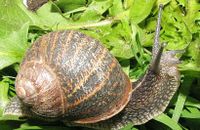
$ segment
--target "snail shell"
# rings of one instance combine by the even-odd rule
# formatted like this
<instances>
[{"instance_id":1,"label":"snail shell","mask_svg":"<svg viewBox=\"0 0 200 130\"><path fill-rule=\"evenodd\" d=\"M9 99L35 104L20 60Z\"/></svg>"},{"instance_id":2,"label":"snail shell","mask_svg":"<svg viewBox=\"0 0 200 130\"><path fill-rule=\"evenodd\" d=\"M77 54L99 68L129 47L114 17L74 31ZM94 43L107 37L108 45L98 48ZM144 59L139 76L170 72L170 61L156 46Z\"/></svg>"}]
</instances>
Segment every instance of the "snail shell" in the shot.
<instances>
[{"instance_id":1,"label":"snail shell","mask_svg":"<svg viewBox=\"0 0 200 130\"><path fill-rule=\"evenodd\" d=\"M53 120L57 120L61 118L79 123L92 123L107 119L120 112L127 104L130 99L132 91L131 83L127 75L122 70L117 60L110 54L106 48L101 45L98 41L87 36L82 33L75 31L62 31L58 32L53 32L45 35L36 41L28 51L25 58L22 63L16 79L16 92L21 101L27 106L28 106L31 112L42 118L50 118Z\"/></svg>"}]
</instances>

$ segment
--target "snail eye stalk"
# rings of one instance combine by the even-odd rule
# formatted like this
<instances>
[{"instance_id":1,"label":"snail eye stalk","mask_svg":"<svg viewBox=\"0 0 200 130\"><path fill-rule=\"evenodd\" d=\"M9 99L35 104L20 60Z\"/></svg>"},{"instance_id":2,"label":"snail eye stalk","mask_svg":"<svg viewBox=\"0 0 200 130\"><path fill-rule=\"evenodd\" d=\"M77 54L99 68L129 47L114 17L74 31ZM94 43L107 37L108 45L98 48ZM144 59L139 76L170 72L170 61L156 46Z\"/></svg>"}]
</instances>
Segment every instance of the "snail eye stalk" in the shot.
<instances>
[{"instance_id":1,"label":"snail eye stalk","mask_svg":"<svg viewBox=\"0 0 200 130\"><path fill-rule=\"evenodd\" d=\"M155 35L153 48L152 53L153 53L153 57L151 65L151 69L154 73L158 74L160 69L160 66L159 68L161 58L164 48L167 44L168 43L161 43L163 44L159 45L159 39L161 24L161 16L163 7L162 3L159 7L158 18L157 22Z\"/></svg>"},{"instance_id":2,"label":"snail eye stalk","mask_svg":"<svg viewBox=\"0 0 200 130\"><path fill-rule=\"evenodd\" d=\"M154 41L153 49L152 54L153 52L153 57L157 57L156 56L158 52L160 47L159 43L159 39L161 24L161 18L163 6L162 3L159 7L158 18L156 26L156 29Z\"/></svg>"}]
</instances>

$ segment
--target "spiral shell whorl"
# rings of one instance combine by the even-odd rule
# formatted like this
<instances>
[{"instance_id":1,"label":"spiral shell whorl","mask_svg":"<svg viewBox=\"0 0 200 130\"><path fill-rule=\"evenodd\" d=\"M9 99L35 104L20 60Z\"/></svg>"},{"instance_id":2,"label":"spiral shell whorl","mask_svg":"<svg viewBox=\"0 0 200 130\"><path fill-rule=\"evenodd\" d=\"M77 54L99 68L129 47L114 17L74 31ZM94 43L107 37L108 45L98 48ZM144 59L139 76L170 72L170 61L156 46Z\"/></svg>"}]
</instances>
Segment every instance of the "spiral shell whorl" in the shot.
<instances>
[{"instance_id":1,"label":"spiral shell whorl","mask_svg":"<svg viewBox=\"0 0 200 130\"><path fill-rule=\"evenodd\" d=\"M33 108L32 111L40 116L53 117L57 118L62 117L80 123L90 123L97 122L101 120L104 120L113 116L119 112L125 107L129 100L132 92L132 89L130 81L126 75L122 70L117 60L97 41L77 31L62 31L58 32L54 32L43 36L34 43L27 53L21 67L16 85L17 92L23 101ZM26 85L20 84L22 79L25 84L26 79L36 85L34 78L40 75L43 75L42 84L39 86L41 90L46 90L45 85L50 84L47 93L48 97L43 95L44 99L41 97L37 97L41 91L32 89L37 93L32 93L32 98L25 97L23 91L22 86L28 86ZM39 75L35 75L34 71L38 72ZM51 76L45 76L48 72ZM29 71L35 68L38 70ZM30 105L30 98L33 103ZM34 66L27 67L29 64ZM28 74L23 74L27 72Z\"/></svg>"},{"instance_id":2,"label":"spiral shell whorl","mask_svg":"<svg viewBox=\"0 0 200 130\"><path fill-rule=\"evenodd\" d=\"M25 104L30 107L31 111L41 116L45 116L48 115L48 117L52 117L52 118L61 116L64 112L62 105L63 105L64 99L61 97L65 94L61 92L59 92L60 88L56 88L60 86L58 79L56 79L56 77L55 73L53 73L49 67L41 63L37 62L28 62L22 66L21 70L17 77L16 82L16 91L18 96L23 102Z\"/></svg>"}]
</instances>

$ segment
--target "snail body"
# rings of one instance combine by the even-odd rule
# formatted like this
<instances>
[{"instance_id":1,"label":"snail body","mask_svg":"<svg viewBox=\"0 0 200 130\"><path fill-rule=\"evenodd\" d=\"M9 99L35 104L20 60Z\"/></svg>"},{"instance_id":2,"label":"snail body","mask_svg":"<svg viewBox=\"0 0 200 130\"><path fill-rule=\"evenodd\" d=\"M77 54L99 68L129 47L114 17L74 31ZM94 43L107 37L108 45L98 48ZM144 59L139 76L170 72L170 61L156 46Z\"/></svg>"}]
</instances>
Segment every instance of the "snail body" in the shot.
<instances>
[{"instance_id":1,"label":"snail body","mask_svg":"<svg viewBox=\"0 0 200 130\"><path fill-rule=\"evenodd\" d=\"M84 126L99 129L119 129L131 122L135 125L143 124L164 111L177 89L180 83L180 75L177 66L179 60L175 57L176 51L167 51L162 53L165 44L159 45L159 39L161 12L162 6L160 6L156 35L152 52L153 57L148 70L145 75L136 82L132 83L126 74L122 70L118 62L100 42L80 32L71 30L65 31L53 32L45 35L38 39L27 52L26 56L21 64L16 80L16 89L17 97L13 98L4 111L4 115L15 114L48 121L61 121L70 126Z\"/></svg>"}]
</instances>

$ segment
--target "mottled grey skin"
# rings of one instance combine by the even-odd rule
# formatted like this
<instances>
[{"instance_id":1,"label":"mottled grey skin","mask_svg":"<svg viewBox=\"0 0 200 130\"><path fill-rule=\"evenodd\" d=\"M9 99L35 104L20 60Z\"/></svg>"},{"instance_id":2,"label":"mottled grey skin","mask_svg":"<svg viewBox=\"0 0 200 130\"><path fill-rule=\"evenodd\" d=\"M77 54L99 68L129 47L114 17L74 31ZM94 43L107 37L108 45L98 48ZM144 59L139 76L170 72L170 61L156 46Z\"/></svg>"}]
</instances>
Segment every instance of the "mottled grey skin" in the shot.
<instances>
[{"instance_id":1,"label":"mottled grey skin","mask_svg":"<svg viewBox=\"0 0 200 130\"><path fill-rule=\"evenodd\" d=\"M123 127L129 123L133 123L135 125L139 125L144 123L148 121L162 113L166 108L177 89L180 83L180 75L177 66L178 62L179 64L179 59L175 57L176 51L169 51L162 53L164 45L163 43L160 47L158 38L159 36L160 29L161 9L161 5L160 8L158 21L152 54L153 54L152 61L145 75L137 81L138 82L133 83L133 91L132 96L130 100L126 106L121 112L109 119L95 123L83 124L76 123L63 119L59 119L64 123L69 126L83 126L98 129L106 129L117 130ZM18 98L13 98L5 110L4 115L12 114L24 116L31 117L38 119L38 117L32 115L27 108L25 108Z\"/></svg>"}]
</instances>

